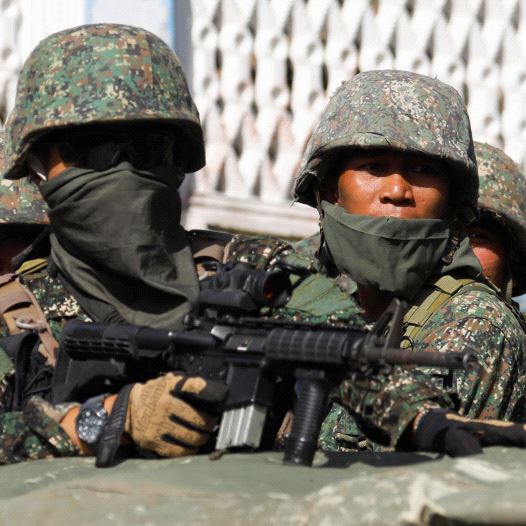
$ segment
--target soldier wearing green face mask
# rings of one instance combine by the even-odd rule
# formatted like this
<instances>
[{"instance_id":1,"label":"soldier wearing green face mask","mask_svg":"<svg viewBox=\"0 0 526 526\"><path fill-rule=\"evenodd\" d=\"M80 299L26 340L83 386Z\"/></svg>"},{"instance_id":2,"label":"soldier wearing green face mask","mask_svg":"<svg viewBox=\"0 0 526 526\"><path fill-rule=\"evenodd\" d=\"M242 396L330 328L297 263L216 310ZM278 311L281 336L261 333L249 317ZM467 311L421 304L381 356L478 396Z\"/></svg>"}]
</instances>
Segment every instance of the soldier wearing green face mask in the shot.
<instances>
[{"instance_id":1,"label":"soldier wearing green face mask","mask_svg":"<svg viewBox=\"0 0 526 526\"><path fill-rule=\"evenodd\" d=\"M470 237L470 243L486 277L506 295L507 299L524 294L526 290L526 279L522 262L526 256L526 177L514 161L501 150L491 145L474 141L479 177L479 188L478 203L479 217L464 228ZM314 258L320 244L320 237L319 233L294 244L296 251L308 257ZM344 283L351 293L356 292L356 284L348 278Z\"/></svg>"},{"instance_id":2,"label":"soldier wearing green face mask","mask_svg":"<svg viewBox=\"0 0 526 526\"><path fill-rule=\"evenodd\" d=\"M503 300L498 290L487 281L469 243L465 228L477 215L477 169L468 116L461 98L454 89L438 81L418 74L396 71L363 72L336 91L313 133L305 154L295 190L297 199L317 208L321 216L322 232L319 258L330 274L344 273L357 283L358 295L366 316L371 322L376 319L394 295L409 302L401 345L416 350L473 351L476 355L482 370L455 374L440 370L424 371L395 369L389 377L368 377L343 386L340 394L345 406L356 414L362 429L372 439L384 445L448 451L454 454L462 452L461 440L440 444L451 421L441 409L454 409L471 418L524 420L523 403L526 389L525 336L518 316ZM339 435L333 447L345 447L345 427L350 423L346 412L336 405L326 424Z\"/></svg>"}]
</instances>

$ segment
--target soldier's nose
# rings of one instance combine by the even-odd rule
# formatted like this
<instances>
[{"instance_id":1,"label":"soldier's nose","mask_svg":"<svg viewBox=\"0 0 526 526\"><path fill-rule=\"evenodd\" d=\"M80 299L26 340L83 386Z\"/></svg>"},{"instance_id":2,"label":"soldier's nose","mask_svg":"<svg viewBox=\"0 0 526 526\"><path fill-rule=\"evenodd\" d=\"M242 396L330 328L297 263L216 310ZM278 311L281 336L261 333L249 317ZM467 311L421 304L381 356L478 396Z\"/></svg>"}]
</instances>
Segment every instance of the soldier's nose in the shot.
<instances>
[{"instance_id":1,"label":"soldier's nose","mask_svg":"<svg viewBox=\"0 0 526 526\"><path fill-rule=\"evenodd\" d=\"M399 173L397 172L383 177L382 185L379 197L381 203L386 204L394 204L400 206L408 206L414 204L414 198L411 184Z\"/></svg>"}]
</instances>

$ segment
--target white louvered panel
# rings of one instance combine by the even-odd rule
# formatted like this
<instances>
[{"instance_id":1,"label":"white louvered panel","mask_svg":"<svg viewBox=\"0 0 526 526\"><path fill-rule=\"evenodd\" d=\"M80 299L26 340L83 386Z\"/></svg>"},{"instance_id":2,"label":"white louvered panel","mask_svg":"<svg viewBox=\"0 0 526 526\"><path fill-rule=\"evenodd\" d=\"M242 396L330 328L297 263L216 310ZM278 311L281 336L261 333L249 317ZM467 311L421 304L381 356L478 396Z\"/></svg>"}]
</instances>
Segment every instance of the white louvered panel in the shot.
<instances>
[{"instance_id":1,"label":"white louvered panel","mask_svg":"<svg viewBox=\"0 0 526 526\"><path fill-rule=\"evenodd\" d=\"M434 76L454 86L465 98L471 118L474 137L502 147L515 159L524 165L526 161L526 0L258 0L247 4L234 21L215 16L213 30L221 34L227 24L231 33L244 34L243 43L233 50L232 38L219 41L217 50L223 56L232 52L232 64L240 60L235 73L230 65L217 73L221 84L221 93L208 98L207 105L214 99L223 131L213 133L216 138L222 134L229 143L221 150L216 140L208 145L209 166L205 169L209 191L215 195L252 197L251 210L260 202L263 211L265 202L289 207L291 189L304 146L328 98L340 84L362 70L393 68L410 70ZM315 228L315 213L310 218L302 208L300 224L305 221L305 235ZM252 89L236 90L235 83L246 80L252 83ZM247 55L250 38L253 46L250 55L250 75L247 75ZM201 45L198 38L194 38L194 57L199 55ZM288 234L288 225L284 224L275 233ZM233 5L233 0L218 0L222 7ZM194 24L200 23L200 12L194 9ZM246 25L245 31L238 26L242 19ZM221 170L221 176L212 175L213 170ZM237 219L226 225L235 228ZM218 186L217 180L229 183Z\"/></svg>"},{"instance_id":2,"label":"white louvered panel","mask_svg":"<svg viewBox=\"0 0 526 526\"><path fill-rule=\"evenodd\" d=\"M14 0L8 0L2 2L0 21L0 126L2 125L8 111L14 103L18 70L23 59L18 46L19 40L19 33L22 20L22 12L20 4Z\"/></svg>"},{"instance_id":3,"label":"white louvered panel","mask_svg":"<svg viewBox=\"0 0 526 526\"><path fill-rule=\"evenodd\" d=\"M196 175L196 192L189 215L189 223L256 230L265 226L276 234L309 233L316 228L316 215L303 208L289 208L290 192L304 146L328 98L340 84L362 70L392 68L411 70L434 76L454 86L465 98L471 119L474 137L504 148L511 157L526 166L526 0L189 0L191 8L191 56L184 58L192 63L190 84L201 115L207 143L207 166ZM0 7L0 111L2 120L13 102L16 74L25 56L39 38L74 21L84 0L2 0ZM278 218L257 220L258 214L277 213ZM89 0L90 4L109 4L117 0ZM239 224L244 209L247 221Z\"/></svg>"}]
</instances>

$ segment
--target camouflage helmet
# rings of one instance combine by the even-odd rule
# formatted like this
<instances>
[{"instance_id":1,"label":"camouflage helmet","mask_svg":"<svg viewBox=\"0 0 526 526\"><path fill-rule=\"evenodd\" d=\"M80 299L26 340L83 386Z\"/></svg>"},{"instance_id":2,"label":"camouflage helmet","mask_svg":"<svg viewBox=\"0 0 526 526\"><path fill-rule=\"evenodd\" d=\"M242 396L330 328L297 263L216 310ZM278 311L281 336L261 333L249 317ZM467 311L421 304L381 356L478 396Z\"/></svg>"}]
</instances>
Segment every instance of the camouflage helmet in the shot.
<instances>
[{"instance_id":1,"label":"camouflage helmet","mask_svg":"<svg viewBox=\"0 0 526 526\"><path fill-rule=\"evenodd\" d=\"M387 148L407 152L432 156L446 163L454 191L450 193L454 198L454 215L462 223L467 223L476 216L478 181L477 170L469 118L464 104L458 92L450 86L430 77L410 72L390 70L364 72L345 82L334 93L313 132L305 151L294 190L296 200L316 207L316 189L332 169L330 161L336 153L356 148L367 149Z\"/></svg>"},{"instance_id":2,"label":"camouflage helmet","mask_svg":"<svg viewBox=\"0 0 526 526\"><path fill-rule=\"evenodd\" d=\"M188 154L184 156L184 170L188 172L199 170L205 163L204 142L198 112L191 97L179 59L171 49L155 35L141 28L114 24L95 24L68 29L54 34L41 41L29 56L21 70L17 87L15 106L6 123L5 178L15 179L23 176L26 157L31 144L45 133L65 128L93 124L148 123L172 126L188 140Z\"/></svg>"},{"instance_id":3,"label":"camouflage helmet","mask_svg":"<svg viewBox=\"0 0 526 526\"><path fill-rule=\"evenodd\" d=\"M510 235L511 247L510 256L511 270L513 277L513 295L519 295L526 292L526 272L524 266L526 259L526 177L517 164L501 150L488 144L475 142L475 149L479 171L479 208L482 213L489 212L490 217L502 225Z\"/></svg>"},{"instance_id":4,"label":"camouflage helmet","mask_svg":"<svg viewBox=\"0 0 526 526\"><path fill-rule=\"evenodd\" d=\"M38 189L35 184L28 180L11 181L3 180L0 183L0 225L45 225L49 223L46 204L42 198ZM0 170L4 170L4 146L5 132L0 129Z\"/></svg>"}]
</instances>

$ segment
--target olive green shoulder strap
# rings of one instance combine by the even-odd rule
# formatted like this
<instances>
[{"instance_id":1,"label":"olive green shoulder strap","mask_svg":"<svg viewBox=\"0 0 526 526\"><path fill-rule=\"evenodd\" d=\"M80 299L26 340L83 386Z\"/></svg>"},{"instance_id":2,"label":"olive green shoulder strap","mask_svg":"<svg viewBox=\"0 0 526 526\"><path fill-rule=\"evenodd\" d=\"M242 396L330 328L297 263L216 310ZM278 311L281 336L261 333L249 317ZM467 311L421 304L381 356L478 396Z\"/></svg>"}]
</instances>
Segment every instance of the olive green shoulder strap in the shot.
<instances>
[{"instance_id":1,"label":"olive green shoulder strap","mask_svg":"<svg viewBox=\"0 0 526 526\"><path fill-rule=\"evenodd\" d=\"M39 272L47 267L48 263L47 259L43 258L37 258L39 259L34 259L26 261L16 270L15 274L19 276L22 275L30 275Z\"/></svg>"},{"instance_id":2,"label":"olive green shoulder strap","mask_svg":"<svg viewBox=\"0 0 526 526\"><path fill-rule=\"evenodd\" d=\"M462 288L475 282L475 280L467 278L458 279L449 275L445 275L432 282L425 285L422 291L416 298L404 317L404 329L402 339L401 347L406 348L411 347L414 340L422 328L429 319L445 302Z\"/></svg>"}]
</instances>

